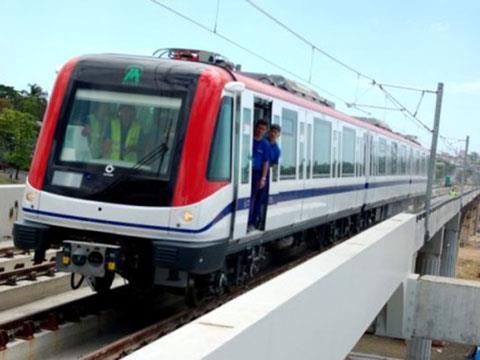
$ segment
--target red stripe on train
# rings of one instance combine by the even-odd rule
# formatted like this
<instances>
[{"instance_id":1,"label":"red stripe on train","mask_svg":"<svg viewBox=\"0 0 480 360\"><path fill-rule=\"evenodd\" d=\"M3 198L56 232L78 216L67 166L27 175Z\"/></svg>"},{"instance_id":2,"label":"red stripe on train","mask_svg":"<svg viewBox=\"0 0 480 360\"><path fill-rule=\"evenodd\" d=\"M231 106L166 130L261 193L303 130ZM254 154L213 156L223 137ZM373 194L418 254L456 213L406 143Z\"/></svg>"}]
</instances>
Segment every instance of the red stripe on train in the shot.
<instances>
[{"instance_id":1,"label":"red stripe on train","mask_svg":"<svg viewBox=\"0 0 480 360\"><path fill-rule=\"evenodd\" d=\"M70 78L72 72L79 58L74 58L65 64L60 71L55 83L52 94L45 113L42 126L36 146L29 173L28 178L30 185L36 189L41 190L43 185L47 164L52 144L62 105L65 99L66 91Z\"/></svg>"}]
</instances>

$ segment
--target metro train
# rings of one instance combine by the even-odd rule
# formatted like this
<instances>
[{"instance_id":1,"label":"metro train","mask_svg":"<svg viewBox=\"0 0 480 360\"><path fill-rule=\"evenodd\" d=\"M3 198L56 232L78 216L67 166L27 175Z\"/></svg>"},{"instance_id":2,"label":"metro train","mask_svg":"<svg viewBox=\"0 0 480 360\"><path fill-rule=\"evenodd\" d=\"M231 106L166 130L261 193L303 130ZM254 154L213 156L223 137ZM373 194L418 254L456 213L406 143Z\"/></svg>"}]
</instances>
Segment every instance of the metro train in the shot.
<instances>
[{"instance_id":1,"label":"metro train","mask_svg":"<svg viewBox=\"0 0 480 360\"><path fill-rule=\"evenodd\" d=\"M96 291L110 289L114 274L118 273L139 289L158 286L183 292L193 300L207 293L221 292L229 284L242 282L257 273L261 262L273 254L286 253L304 245L319 246L344 232L354 232L384 218L392 205L425 195L428 152L416 141L369 120L356 118L335 110L335 105L304 86L281 76L241 72L218 54L186 49L168 49L161 57L133 56L109 54L84 56L70 60L59 72L46 112L29 173L22 205L25 219L14 224L14 242L18 248L35 250L35 261L42 261L48 248L58 247L57 266L60 270L82 275ZM278 165L270 169L267 200L262 209L260 229L249 232L247 228L251 191L251 156L254 125L259 118L282 126L279 144L282 154Z\"/></svg>"}]
</instances>

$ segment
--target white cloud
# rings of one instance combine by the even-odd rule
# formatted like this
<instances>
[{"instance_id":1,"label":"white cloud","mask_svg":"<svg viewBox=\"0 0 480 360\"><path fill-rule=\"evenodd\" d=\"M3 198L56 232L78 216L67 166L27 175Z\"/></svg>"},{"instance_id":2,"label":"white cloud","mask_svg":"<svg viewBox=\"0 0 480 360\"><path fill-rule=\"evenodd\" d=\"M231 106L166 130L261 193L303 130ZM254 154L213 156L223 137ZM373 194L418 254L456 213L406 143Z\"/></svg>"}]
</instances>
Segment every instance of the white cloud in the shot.
<instances>
[{"instance_id":1,"label":"white cloud","mask_svg":"<svg viewBox=\"0 0 480 360\"><path fill-rule=\"evenodd\" d=\"M457 94L480 94L480 80L475 80L477 81L469 81L461 83L451 84L452 85L447 84L446 87L446 91Z\"/></svg>"},{"instance_id":2,"label":"white cloud","mask_svg":"<svg viewBox=\"0 0 480 360\"><path fill-rule=\"evenodd\" d=\"M430 30L433 32L441 33L446 32L448 32L450 28L450 24L447 22L443 21L439 21L431 24L430 25Z\"/></svg>"}]
</instances>

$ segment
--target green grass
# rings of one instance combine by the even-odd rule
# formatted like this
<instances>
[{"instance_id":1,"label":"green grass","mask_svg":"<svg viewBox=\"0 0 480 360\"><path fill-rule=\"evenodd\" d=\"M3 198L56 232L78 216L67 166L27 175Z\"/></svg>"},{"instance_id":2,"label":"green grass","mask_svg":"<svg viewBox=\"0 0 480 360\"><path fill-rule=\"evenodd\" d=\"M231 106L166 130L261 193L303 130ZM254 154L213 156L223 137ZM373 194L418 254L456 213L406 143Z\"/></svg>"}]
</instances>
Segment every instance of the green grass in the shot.
<instances>
[{"instance_id":1,"label":"green grass","mask_svg":"<svg viewBox=\"0 0 480 360\"><path fill-rule=\"evenodd\" d=\"M0 185L5 184L12 184L12 181L9 179L2 176L0 176Z\"/></svg>"},{"instance_id":2,"label":"green grass","mask_svg":"<svg viewBox=\"0 0 480 360\"><path fill-rule=\"evenodd\" d=\"M15 184L16 182L11 180L8 176L9 175L4 174L0 174L0 185L5 184Z\"/></svg>"}]
</instances>

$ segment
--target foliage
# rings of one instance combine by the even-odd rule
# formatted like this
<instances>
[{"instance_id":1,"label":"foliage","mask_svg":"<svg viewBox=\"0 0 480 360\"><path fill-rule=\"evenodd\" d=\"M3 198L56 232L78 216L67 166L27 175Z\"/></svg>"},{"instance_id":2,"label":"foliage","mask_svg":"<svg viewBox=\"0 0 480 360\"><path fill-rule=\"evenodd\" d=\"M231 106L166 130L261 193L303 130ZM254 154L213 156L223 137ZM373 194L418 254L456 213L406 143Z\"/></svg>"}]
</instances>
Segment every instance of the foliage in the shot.
<instances>
[{"instance_id":1,"label":"foliage","mask_svg":"<svg viewBox=\"0 0 480 360\"><path fill-rule=\"evenodd\" d=\"M38 133L38 127L33 115L15 110L9 109L3 109L0 115L0 158L5 162L15 167L17 171L16 178L20 169L28 169L31 159L35 143Z\"/></svg>"},{"instance_id":2,"label":"foliage","mask_svg":"<svg viewBox=\"0 0 480 360\"><path fill-rule=\"evenodd\" d=\"M39 85L35 84L28 84L29 88L28 90L17 91L13 87L2 85L0 83L0 112L6 108L14 109L23 112L27 113L32 115L36 121L42 121L43 115L45 111L47 103L46 97L47 95Z\"/></svg>"},{"instance_id":3,"label":"foliage","mask_svg":"<svg viewBox=\"0 0 480 360\"><path fill-rule=\"evenodd\" d=\"M36 138L38 134L39 124L42 120L47 105L46 94L40 86L36 84L28 84L28 90L17 91L13 87L0 84L0 165L5 164L15 167L17 178L19 169L28 169L31 159Z\"/></svg>"}]
</instances>

